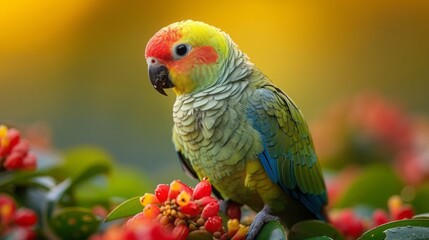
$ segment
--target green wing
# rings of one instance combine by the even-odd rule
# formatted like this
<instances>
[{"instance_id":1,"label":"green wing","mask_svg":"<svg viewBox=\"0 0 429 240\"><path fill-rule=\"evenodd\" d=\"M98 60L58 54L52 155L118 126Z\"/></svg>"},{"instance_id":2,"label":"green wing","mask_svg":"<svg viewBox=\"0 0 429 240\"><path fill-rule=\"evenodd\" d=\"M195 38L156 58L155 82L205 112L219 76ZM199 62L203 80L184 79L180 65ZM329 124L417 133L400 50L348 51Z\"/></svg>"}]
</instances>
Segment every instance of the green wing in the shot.
<instances>
[{"instance_id":1,"label":"green wing","mask_svg":"<svg viewBox=\"0 0 429 240\"><path fill-rule=\"evenodd\" d=\"M254 128L259 131L265 149L258 156L265 170L273 182L279 184L289 195L298 200L310 210L317 217L324 220L323 208L327 201L326 190L320 166L319 166L307 125L300 111L289 97L279 89L270 84L265 84L254 92L250 100L250 106L248 112L248 117L252 120Z\"/></svg>"}]
</instances>

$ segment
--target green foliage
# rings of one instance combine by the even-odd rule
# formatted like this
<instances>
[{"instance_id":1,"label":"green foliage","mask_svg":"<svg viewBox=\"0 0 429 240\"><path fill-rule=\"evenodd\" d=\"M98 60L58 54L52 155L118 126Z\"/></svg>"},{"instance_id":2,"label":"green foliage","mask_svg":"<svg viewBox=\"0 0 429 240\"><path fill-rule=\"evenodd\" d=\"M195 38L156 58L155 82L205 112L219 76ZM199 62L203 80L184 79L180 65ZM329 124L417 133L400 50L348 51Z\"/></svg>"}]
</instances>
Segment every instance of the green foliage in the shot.
<instances>
[{"instance_id":1,"label":"green foliage","mask_svg":"<svg viewBox=\"0 0 429 240\"><path fill-rule=\"evenodd\" d=\"M100 222L92 212L91 210L85 208L75 207L71 207L69 208L65 208L55 211L50 221L50 225L52 229L56 234L56 235L62 239L86 239L92 234L97 231Z\"/></svg>"},{"instance_id":2,"label":"green foliage","mask_svg":"<svg viewBox=\"0 0 429 240\"><path fill-rule=\"evenodd\" d=\"M45 190L49 190L49 186L37 180L38 177L47 176L47 173L43 172L15 171L12 171L8 172L0 173L0 190L3 191L7 191L11 188L13 189L14 187L19 186L32 186L38 188L44 189Z\"/></svg>"},{"instance_id":3,"label":"green foliage","mask_svg":"<svg viewBox=\"0 0 429 240\"><path fill-rule=\"evenodd\" d=\"M425 219L426 220L418 219L412 219L410 220L406 220L396 221L385 224L373 229L368 231L362 235L359 239L360 240L387 239L385 240L403 239L416 240L425 239L429 239L429 220Z\"/></svg>"},{"instance_id":4,"label":"green foliage","mask_svg":"<svg viewBox=\"0 0 429 240\"><path fill-rule=\"evenodd\" d=\"M146 180L136 171L115 167L112 158L101 149L90 147L83 148L76 148L66 152L63 159L55 159L54 163L38 171L9 171L0 173L0 191L12 194L17 202L38 212L40 220L38 226L42 228L37 229L40 235L51 239L86 239L91 235L98 231L101 222L91 209L94 205L103 205L109 207L117 201L117 197L124 198L141 194L150 183ZM137 205L140 212L142 208L137 197ZM45 159L39 159L42 166Z\"/></svg>"},{"instance_id":5,"label":"green foliage","mask_svg":"<svg viewBox=\"0 0 429 240\"><path fill-rule=\"evenodd\" d=\"M52 176L56 177L56 179L63 180L68 176L75 176L79 174L90 166L98 165L102 165L111 168L113 167L113 160L109 154L103 150L99 148L90 146L83 146L79 147L73 148L64 152L64 159L56 166L50 172Z\"/></svg>"},{"instance_id":6,"label":"green foliage","mask_svg":"<svg viewBox=\"0 0 429 240\"><path fill-rule=\"evenodd\" d=\"M70 208L61 208L60 204L62 199L67 195L73 194L73 190L80 184L92 178L101 174L106 174L111 170L109 165L98 163L100 164L89 165L79 173L77 173L72 177L66 179L51 189L46 196L46 210L43 214L44 224L48 229L47 232L53 232L63 239L83 239L88 237L97 230L100 222L95 216L90 209L84 208L68 207Z\"/></svg>"},{"instance_id":7,"label":"green foliage","mask_svg":"<svg viewBox=\"0 0 429 240\"><path fill-rule=\"evenodd\" d=\"M376 208L386 208L386 200L393 195L400 193L403 186L402 182L400 180L391 167L380 165L368 165L362 172L346 190L336 206L339 208L351 207L364 204Z\"/></svg>"},{"instance_id":8,"label":"green foliage","mask_svg":"<svg viewBox=\"0 0 429 240\"><path fill-rule=\"evenodd\" d=\"M288 239L286 235L286 232L283 226L277 221L271 221L264 224L259 233L256 237L256 240L273 239L280 240L284 240Z\"/></svg>"},{"instance_id":9,"label":"green foliage","mask_svg":"<svg viewBox=\"0 0 429 240\"><path fill-rule=\"evenodd\" d=\"M82 206L92 206L95 204L100 204L107 205L114 199L120 198L120 201L140 194L148 190L150 185L152 185L150 180L145 178L141 172L134 169L126 168L114 164L111 156L101 149L87 146L87 147L76 148L66 151L64 162L58 167L53 170L63 176L73 176L80 173L89 166L103 166L112 170L107 173L89 180L79 185L79 188L75 190L74 198L77 203Z\"/></svg>"},{"instance_id":10,"label":"green foliage","mask_svg":"<svg viewBox=\"0 0 429 240\"><path fill-rule=\"evenodd\" d=\"M134 196L140 195L145 192L149 191L152 182L136 170L117 166L114 166L114 170L110 172L108 176L103 176L93 179L93 181L88 181L81 185L76 193L76 198L80 205L87 206L92 206L97 203L101 203L106 204L113 200L117 203Z\"/></svg>"},{"instance_id":11,"label":"green foliage","mask_svg":"<svg viewBox=\"0 0 429 240\"><path fill-rule=\"evenodd\" d=\"M87 168L83 170L80 174L76 174L76 176L66 179L62 182L50 190L47 195L47 215L49 219L52 212L56 206L64 196L67 192L68 193L73 190L76 186L84 181L100 174L104 174L109 171L109 167L105 165L94 165Z\"/></svg>"},{"instance_id":12,"label":"green foliage","mask_svg":"<svg viewBox=\"0 0 429 240\"><path fill-rule=\"evenodd\" d=\"M19 207L30 208L40 216L36 229L39 238L60 239L86 239L98 231L102 231L100 217L94 214L92 210L95 205L98 214L104 217L103 211L121 202L106 218L106 222L135 215L143 210L139 197L149 190L154 184L143 176L140 170L126 168L115 165L110 155L102 149L87 146L69 150L64 153L64 159L56 158L53 165L51 160L48 165L41 162L39 171L0 171L0 192L12 194ZM424 213L414 216L414 219L390 222L367 231L359 239L363 240L374 239L429 239L429 207L427 203L429 198L429 188L428 181L413 185L404 180L404 176L385 161L386 155L372 154L378 148L364 141L366 145L355 145L363 148L346 153L356 158L365 158L365 164L349 176L344 174L346 182L339 181L337 185L341 192L337 196L334 206L338 212L351 211L352 215L339 221L347 225L337 224L333 221L333 225L315 220L299 222L286 232L283 226L278 222L274 221L265 224L256 239L286 239L297 240L304 239L321 240L354 238L361 235L368 227L405 217L397 213L406 213L408 218L415 213ZM204 230L192 231L187 239L212 239L214 235ZM388 199L394 195L398 195L399 202L386 204ZM386 209L387 205L390 209L383 216L383 211L379 211L375 214L374 209L381 208ZM17 234L12 232L0 237L16 238ZM228 219L224 214L218 214L222 217L224 228ZM358 155L359 151L371 154L372 158L368 155ZM392 206L396 206L398 211L394 214ZM383 161L367 161L375 158ZM331 217L340 216L333 213ZM350 229L355 230L351 236ZM347 228L351 226L360 228Z\"/></svg>"},{"instance_id":13,"label":"green foliage","mask_svg":"<svg viewBox=\"0 0 429 240\"><path fill-rule=\"evenodd\" d=\"M143 208L140 202L140 196L138 196L127 200L122 203L109 213L105 220L107 222L131 216L136 214L142 211Z\"/></svg>"},{"instance_id":14,"label":"green foliage","mask_svg":"<svg viewBox=\"0 0 429 240\"><path fill-rule=\"evenodd\" d=\"M429 212L429 206L428 202L429 198L429 183L425 183L418 188L416 190L415 196L411 203L416 210L416 212L422 213L427 212Z\"/></svg>"}]
</instances>

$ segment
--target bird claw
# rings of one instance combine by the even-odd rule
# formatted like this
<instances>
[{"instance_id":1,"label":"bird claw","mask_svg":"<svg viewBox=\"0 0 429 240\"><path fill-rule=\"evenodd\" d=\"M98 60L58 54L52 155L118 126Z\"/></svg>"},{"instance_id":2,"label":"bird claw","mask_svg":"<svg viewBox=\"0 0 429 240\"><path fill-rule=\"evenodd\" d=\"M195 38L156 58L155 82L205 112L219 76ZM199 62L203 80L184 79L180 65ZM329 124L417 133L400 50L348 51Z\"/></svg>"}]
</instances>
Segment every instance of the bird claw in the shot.
<instances>
[{"instance_id":1,"label":"bird claw","mask_svg":"<svg viewBox=\"0 0 429 240\"><path fill-rule=\"evenodd\" d=\"M246 236L246 240L254 240L259 233L264 224L271 221L278 221L281 219L278 217L270 214L271 210L268 206L265 206L255 217L252 223Z\"/></svg>"}]
</instances>

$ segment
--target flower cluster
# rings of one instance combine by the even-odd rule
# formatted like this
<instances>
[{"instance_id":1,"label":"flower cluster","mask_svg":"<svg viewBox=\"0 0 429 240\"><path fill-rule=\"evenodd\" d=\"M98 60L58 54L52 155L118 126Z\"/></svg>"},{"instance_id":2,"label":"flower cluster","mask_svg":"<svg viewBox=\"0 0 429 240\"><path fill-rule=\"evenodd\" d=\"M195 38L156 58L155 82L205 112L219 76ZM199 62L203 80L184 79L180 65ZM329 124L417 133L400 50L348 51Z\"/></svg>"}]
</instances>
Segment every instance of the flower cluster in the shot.
<instances>
[{"instance_id":1,"label":"flower cluster","mask_svg":"<svg viewBox=\"0 0 429 240\"><path fill-rule=\"evenodd\" d=\"M154 194L150 193L145 194L139 199L144 208L142 212L129 219L126 225L127 228L135 229L139 229L139 226L145 226L145 233L159 238L159 236L167 236L161 239L168 240L170 235L175 239L186 239L191 238L198 239L198 236L211 236L215 239L232 239L237 240L244 239L247 233L248 227L240 224L238 219L232 219L228 221L227 226L223 226L223 220L219 213L220 208L218 200L211 196L212 192L212 187L208 179L204 179L193 188L176 179L169 184L159 184L156 188ZM238 216L236 209L228 211ZM150 229L146 226L153 226ZM148 225L148 221L152 223ZM147 235L145 239L150 237ZM165 232L170 234L164 234Z\"/></svg>"},{"instance_id":2,"label":"flower cluster","mask_svg":"<svg viewBox=\"0 0 429 240\"><path fill-rule=\"evenodd\" d=\"M399 196L395 195L388 199L388 212L381 209L377 209L373 212L371 217L367 218L360 216L352 209L344 209L338 212L331 213L331 221L334 226L348 239L355 239L361 236L363 232L364 232L370 229L389 222L397 220L409 219L413 217L414 211L412 207L408 204L404 204Z\"/></svg>"},{"instance_id":3,"label":"flower cluster","mask_svg":"<svg viewBox=\"0 0 429 240\"><path fill-rule=\"evenodd\" d=\"M429 118L409 113L397 103L390 101L375 93L364 93L335 104L329 110L310 125L315 147L320 161L325 168L342 169L347 166L361 166L376 163L391 164L405 183L412 186L418 186L429 179Z\"/></svg>"},{"instance_id":4,"label":"flower cluster","mask_svg":"<svg viewBox=\"0 0 429 240\"><path fill-rule=\"evenodd\" d=\"M370 93L364 93L353 98L342 101L334 105L323 115L316 121L312 122L311 129L316 150L320 159L325 166L335 167L347 165L351 162L359 164L364 164L371 163L373 159L368 159L376 153L377 158L374 160L385 160L380 158L386 158L390 161L397 160L393 158L413 147L413 143L415 136L413 120L409 114L395 104L376 94ZM330 138L330 142L325 140ZM338 156L343 157L338 160Z\"/></svg>"},{"instance_id":5,"label":"flower cluster","mask_svg":"<svg viewBox=\"0 0 429 240\"><path fill-rule=\"evenodd\" d=\"M0 238L6 237L12 239L36 239L36 234L34 228L38 220L36 213L32 210L27 208L22 207L17 209L17 206L13 198L8 195L4 194L0 194Z\"/></svg>"},{"instance_id":6,"label":"flower cluster","mask_svg":"<svg viewBox=\"0 0 429 240\"><path fill-rule=\"evenodd\" d=\"M4 125L0 125L0 169L12 170L19 169L35 169L37 162L36 158L33 154L29 153L29 142L25 139L21 139L20 133L17 129L9 128Z\"/></svg>"}]
</instances>

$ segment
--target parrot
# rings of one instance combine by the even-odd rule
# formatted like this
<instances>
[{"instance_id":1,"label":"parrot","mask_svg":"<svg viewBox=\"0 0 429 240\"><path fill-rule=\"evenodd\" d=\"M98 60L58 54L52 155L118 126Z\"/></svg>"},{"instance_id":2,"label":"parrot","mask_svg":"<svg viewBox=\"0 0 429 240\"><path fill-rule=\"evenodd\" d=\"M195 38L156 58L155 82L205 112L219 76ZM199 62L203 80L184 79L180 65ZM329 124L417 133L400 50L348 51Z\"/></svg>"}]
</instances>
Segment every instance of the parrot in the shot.
<instances>
[{"instance_id":1,"label":"parrot","mask_svg":"<svg viewBox=\"0 0 429 240\"><path fill-rule=\"evenodd\" d=\"M172 89L176 96L173 108L173 122L172 139L183 169L190 175L200 180L207 177L219 196L223 199L247 206L257 212L248 232L247 239L254 239L264 224L270 221L279 220L287 229L297 222L312 219L328 221L325 209L327 202L327 194L322 171L316 155L309 129L300 110L288 95L275 85L251 62L249 57L239 49L237 45L226 32L203 22L190 20L173 23L159 30L148 42L145 49L145 56L148 66L149 79L152 85L160 94L167 95L165 89Z\"/></svg>"}]
</instances>

